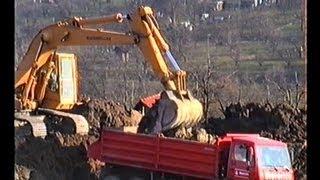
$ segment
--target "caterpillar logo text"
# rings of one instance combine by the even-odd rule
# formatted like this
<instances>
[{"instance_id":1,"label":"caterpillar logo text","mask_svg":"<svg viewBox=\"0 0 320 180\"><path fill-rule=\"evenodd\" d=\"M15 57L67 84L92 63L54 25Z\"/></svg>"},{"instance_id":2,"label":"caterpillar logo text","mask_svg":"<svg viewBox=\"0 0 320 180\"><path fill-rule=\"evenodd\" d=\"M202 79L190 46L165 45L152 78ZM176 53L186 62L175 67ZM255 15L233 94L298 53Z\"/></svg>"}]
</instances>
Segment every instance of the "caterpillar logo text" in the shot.
<instances>
[{"instance_id":1,"label":"caterpillar logo text","mask_svg":"<svg viewBox=\"0 0 320 180\"><path fill-rule=\"evenodd\" d=\"M87 38L86 36L87 40L106 40L111 41L111 37L97 36L87 36Z\"/></svg>"}]
</instances>

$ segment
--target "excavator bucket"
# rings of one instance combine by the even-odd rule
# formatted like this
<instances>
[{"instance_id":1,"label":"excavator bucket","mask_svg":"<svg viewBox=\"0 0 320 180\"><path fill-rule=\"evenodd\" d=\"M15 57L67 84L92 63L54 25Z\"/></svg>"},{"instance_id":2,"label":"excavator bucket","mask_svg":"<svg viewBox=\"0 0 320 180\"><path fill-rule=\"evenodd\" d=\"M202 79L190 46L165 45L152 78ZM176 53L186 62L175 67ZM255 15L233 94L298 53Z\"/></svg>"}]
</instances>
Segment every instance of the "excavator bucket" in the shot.
<instances>
[{"instance_id":1,"label":"excavator bucket","mask_svg":"<svg viewBox=\"0 0 320 180\"><path fill-rule=\"evenodd\" d=\"M158 133L174 128L181 126L187 127L192 127L199 123L203 115L203 111L202 104L190 94L190 92L187 93L187 97L179 97L171 91L163 91L161 94L148 97L141 100L140 103L142 103L145 108L151 109L146 113L149 117L151 116L155 122L151 133Z\"/></svg>"}]
</instances>

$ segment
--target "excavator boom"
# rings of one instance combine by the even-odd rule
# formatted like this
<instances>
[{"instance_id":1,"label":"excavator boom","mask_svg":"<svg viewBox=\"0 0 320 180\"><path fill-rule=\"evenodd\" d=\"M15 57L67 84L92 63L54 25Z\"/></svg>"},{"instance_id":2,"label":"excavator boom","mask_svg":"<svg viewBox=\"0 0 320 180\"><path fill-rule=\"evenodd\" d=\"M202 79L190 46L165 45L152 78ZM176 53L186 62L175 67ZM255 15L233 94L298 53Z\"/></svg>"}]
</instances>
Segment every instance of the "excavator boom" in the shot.
<instances>
[{"instance_id":1,"label":"excavator boom","mask_svg":"<svg viewBox=\"0 0 320 180\"><path fill-rule=\"evenodd\" d=\"M40 31L32 41L25 55L19 64L16 73L15 85L17 101L19 109L34 110L46 105L55 110L65 106L55 106L43 102L47 99L61 98L61 92L57 90L56 95L50 95L51 92L47 92L49 82L53 75L60 77L62 72L63 62L70 62L68 61L63 61L62 54L56 52L59 47L67 46L116 45L137 45L144 56L145 60L149 62L153 70L165 88L160 104L164 107L158 109L161 115L160 119L156 118L158 122L171 121L166 125L166 129L181 125L185 122L198 122L202 116L202 106L197 100L193 98L187 90L186 81L186 72L181 70L171 53L168 45L160 33L159 26L150 7L145 7L141 6L134 13L124 16L121 14L117 14L100 18L85 19L76 17L50 25ZM129 32L116 32L99 29L93 29L89 26L116 23L123 23L125 19L128 23L131 29ZM165 57L172 63L174 70L170 70L165 61ZM196 109L190 114L186 105L187 103ZM160 131L165 127L161 124L157 131ZM61 91L67 87L59 87ZM72 77L76 82L77 76ZM170 113L170 118L165 115ZM73 73L78 74L77 69ZM72 106L67 107L72 108Z\"/></svg>"}]
</instances>

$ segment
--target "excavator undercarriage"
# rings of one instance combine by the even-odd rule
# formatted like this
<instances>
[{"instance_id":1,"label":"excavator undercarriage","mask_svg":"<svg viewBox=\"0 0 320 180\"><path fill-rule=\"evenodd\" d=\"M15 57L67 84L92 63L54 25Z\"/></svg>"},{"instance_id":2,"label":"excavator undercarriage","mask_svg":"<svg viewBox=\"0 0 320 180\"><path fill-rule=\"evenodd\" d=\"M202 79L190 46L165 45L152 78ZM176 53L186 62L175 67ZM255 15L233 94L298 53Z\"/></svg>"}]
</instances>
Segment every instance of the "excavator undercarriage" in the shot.
<instances>
[{"instance_id":1,"label":"excavator undercarriage","mask_svg":"<svg viewBox=\"0 0 320 180\"><path fill-rule=\"evenodd\" d=\"M15 121L14 125L15 125L16 134L19 135L26 136L31 135L35 137L40 137L44 138L46 136L51 133L59 132L65 134L77 134L84 135L88 134L89 130L89 125L86 119L81 115L65 112L51 109L39 108L35 111L31 112L24 111L15 113Z\"/></svg>"}]
</instances>

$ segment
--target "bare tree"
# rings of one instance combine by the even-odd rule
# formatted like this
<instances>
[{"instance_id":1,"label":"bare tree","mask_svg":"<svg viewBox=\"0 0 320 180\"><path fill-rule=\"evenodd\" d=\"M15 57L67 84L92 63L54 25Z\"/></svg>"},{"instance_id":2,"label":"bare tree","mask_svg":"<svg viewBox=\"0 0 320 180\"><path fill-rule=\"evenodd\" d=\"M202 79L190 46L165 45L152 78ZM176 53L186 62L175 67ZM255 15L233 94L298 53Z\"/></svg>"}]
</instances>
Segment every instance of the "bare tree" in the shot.
<instances>
[{"instance_id":1,"label":"bare tree","mask_svg":"<svg viewBox=\"0 0 320 180\"><path fill-rule=\"evenodd\" d=\"M223 90L230 80L231 77L236 74L237 70L227 75L218 76L217 72L214 70L214 66L211 64L207 63L207 68L204 72L199 70L192 73L191 74L191 78L196 85L194 89L194 93L199 97L204 107L204 117L206 121L207 122L209 115L210 109L210 105L216 101L220 104L220 107L222 111L224 108L223 104L218 94L223 93Z\"/></svg>"},{"instance_id":2,"label":"bare tree","mask_svg":"<svg viewBox=\"0 0 320 180\"><path fill-rule=\"evenodd\" d=\"M293 106L293 107L298 108L306 92L305 90L299 81L297 72L295 72L295 84L293 88L292 88L288 82L284 83L279 83L274 80L273 80L267 75L265 75L265 78L268 83L273 85L282 93L283 97L283 102ZM285 79L287 78L283 77L284 81L286 81Z\"/></svg>"}]
</instances>

